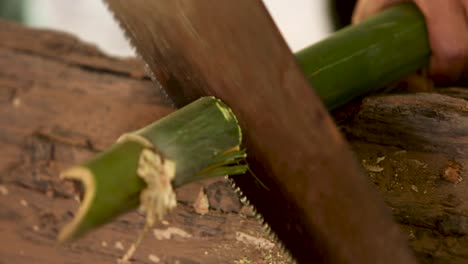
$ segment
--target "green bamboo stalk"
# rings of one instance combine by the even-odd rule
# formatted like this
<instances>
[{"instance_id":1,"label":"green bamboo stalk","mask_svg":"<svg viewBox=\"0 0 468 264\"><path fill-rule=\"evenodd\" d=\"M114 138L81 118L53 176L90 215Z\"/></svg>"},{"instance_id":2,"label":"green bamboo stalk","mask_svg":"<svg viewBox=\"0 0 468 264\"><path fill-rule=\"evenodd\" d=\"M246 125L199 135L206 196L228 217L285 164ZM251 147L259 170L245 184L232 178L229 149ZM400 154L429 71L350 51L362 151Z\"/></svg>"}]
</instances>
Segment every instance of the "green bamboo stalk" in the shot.
<instances>
[{"instance_id":1,"label":"green bamboo stalk","mask_svg":"<svg viewBox=\"0 0 468 264\"><path fill-rule=\"evenodd\" d=\"M140 159L145 151L155 150L154 154L160 154L165 164L175 164L175 174L171 185L175 188L191 182L215 176L242 174L246 172L247 166L240 163L245 159L246 155L244 151L240 149L242 135L236 119L231 110L219 100L212 97L204 97L144 128L128 135L107 150L81 165L70 168L62 174L63 178L79 181L84 185L84 197L76 216L59 234L59 241L69 241L77 238L107 222L121 214L136 208L140 205L141 192L149 185L137 174L141 166Z\"/></svg>"},{"instance_id":2,"label":"green bamboo stalk","mask_svg":"<svg viewBox=\"0 0 468 264\"><path fill-rule=\"evenodd\" d=\"M427 65L431 54L424 17L414 3L405 3L390 8L375 16L368 19L357 25L349 26L337 32L328 38L296 53L296 57L302 69L326 107L331 110L346 103L355 98L382 87L407 75Z\"/></svg>"},{"instance_id":3,"label":"green bamboo stalk","mask_svg":"<svg viewBox=\"0 0 468 264\"><path fill-rule=\"evenodd\" d=\"M74 219L59 234L59 241L69 241L79 237L129 210L137 208L141 202L141 196L149 185L138 174L142 152L154 148L168 164L175 164L175 173L173 180L169 179L175 188L194 181L216 176L243 174L248 166L238 163L245 159L246 153L240 150L241 132L234 115L226 105L212 97L205 97L138 131L82 165L73 167L62 174L64 178L80 181L84 186L84 199ZM303 70L327 108L331 110L357 97L402 77L426 65L430 55L430 50L423 16L414 4L409 3L396 6L358 25L351 26L336 33L332 36L297 53L296 57ZM162 172L171 171L162 165Z\"/></svg>"}]
</instances>

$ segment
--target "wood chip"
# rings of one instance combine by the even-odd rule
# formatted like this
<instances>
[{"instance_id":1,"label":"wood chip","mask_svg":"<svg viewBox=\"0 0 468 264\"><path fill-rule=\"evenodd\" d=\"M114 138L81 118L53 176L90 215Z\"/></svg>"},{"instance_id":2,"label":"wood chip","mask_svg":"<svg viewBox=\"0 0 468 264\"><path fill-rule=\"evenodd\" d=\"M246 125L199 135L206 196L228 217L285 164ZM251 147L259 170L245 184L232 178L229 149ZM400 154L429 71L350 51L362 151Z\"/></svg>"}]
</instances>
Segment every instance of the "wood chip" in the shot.
<instances>
[{"instance_id":1,"label":"wood chip","mask_svg":"<svg viewBox=\"0 0 468 264\"><path fill-rule=\"evenodd\" d=\"M33 226L33 230L37 232L38 231L40 230L39 226L35 225Z\"/></svg>"},{"instance_id":2,"label":"wood chip","mask_svg":"<svg viewBox=\"0 0 468 264\"><path fill-rule=\"evenodd\" d=\"M12 100L12 104L14 108L18 108L21 104L21 102L20 98L17 97Z\"/></svg>"},{"instance_id":3,"label":"wood chip","mask_svg":"<svg viewBox=\"0 0 468 264\"><path fill-rule=\"evenodd\" d=\"M2 185L0 185L0 194L4 195L8 195L9 191L6 186Z\"/></svg>"},{"instance_id":4,"label":"wood chip","mask_svg":"<svg viewBox=\"0 0 468 264\"><path fill-rule=\"evenodd\" d=\"M20 203L23 207L27 207L28 206L28 202L26 200L22 199L21 198Z\"/></svg>"},{"instance_id":5,"label":"wood chip","mask_svg":"<svg viewBox=\"0 0 468 264\"><path fill-rule=\"evenodd\" d=\"M363 166L366 170L372 172L376 173L381 172L385 169L384 168L376 165L372 165L366 164L364 162Z\"/></svg>"},{"instance_id":6,"label":"wood chip","mask_svg":"<svg viewBox=\"0 0 468 264\"><path fill-rule=\"evenodd\" d=\"M270 250L274 247L274 243L266 239L252 236L244 233L242 232L236 232L236 240L251 246L254 246L261 249Z\"/></svg>"},{"instance_id":7,"label":"wood chip","mask_svg":"<svg viewBox=\"0 0 468 264\"><path fill-rule=\"evenodd\" d=\"M151 262L155 263L159 263L160 262L160 258L155 255L151 254L149 256L148 254L148 258Z\"/></svg>"},{"instance_id":8,"label":"wood chip","mask_svg":"<svg viewBox=\"0 0 468 264\"><path fill-rule=\"evenodd\" d=\"M165 240L173 238L174 236L178 236L184 238L190 238L191 236L190 234L183 230L179 228L174 227L170 227L166 229L154 229L153 232L154 235L157 240Z\"/></svg>"},{"instance_id":9,"label":"wood chip","mask_svg":"<svg viewBox=\"0 0 468 264\"><path fill-rule=\"evenodd\" d=\"M204 187L202 187L199 192L197 197L194 203L193 202L193 207L196 213L203 215L207 214L209 211L209 201L207 196L203 188Z\"/></svg>"},{"instance_id":10,"label":"wood chip","mask_svg":"<svg viewBox=\"0 0 468 264\"><path fill-rule=\"evenodd\" d=\"M124 247L122 242L118 241L116 241L114 246L115 248L120 250L124 250Z\"/></svg>"},{"instance_id":11,"label":"wood chip","mask_svg":"<svg viewBox=\"0 0 468 264\"><path fill-rule=\"evenodd\" d=\"M377 165L378 164L384 160L385 160L386 157L384 156L380 157L379 156L376 160Z\"/></svg>"},{"instance_id":12,"label":"wood chip","mask_svg":"<svg viewBox=\"0 0 468 264\"><path fill-rule=\"evenodd\" d=\"M102 247L107 247L108 245L106 241L102 241L101 244Z\"/></svg>"},{"instance_id":13,"label":"wood chip","mask_svg":"<svg viewBox=\"0 0 468 264\"><path fill-rule=\"evenodd\" d=\"M413 185L411 185L411 189L416 192L419 192L419 188L418 190L417 186Z\"/></svg>"}]
</instances>

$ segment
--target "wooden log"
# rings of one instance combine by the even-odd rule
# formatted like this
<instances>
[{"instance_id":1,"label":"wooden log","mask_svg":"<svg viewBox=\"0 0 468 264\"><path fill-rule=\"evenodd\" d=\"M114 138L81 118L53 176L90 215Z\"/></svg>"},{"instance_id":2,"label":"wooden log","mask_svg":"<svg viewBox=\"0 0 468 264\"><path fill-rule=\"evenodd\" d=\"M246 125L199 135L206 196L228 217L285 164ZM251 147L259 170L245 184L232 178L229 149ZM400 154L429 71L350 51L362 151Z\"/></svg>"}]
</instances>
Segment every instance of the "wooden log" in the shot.
<instances>
[{"instance_id":1,"label":"wooden log","mask_svg":"<svg viewBox=\"0 0 468 264\"><path fill-rule=\"evenodd\" d=\"M143 217L132 212L73 245L60 247L55 245L55 238L60 227L70 219L77 206L72 186L58 181L58 172L69 165L80 162L111 144L122 133L136 129L161 117L173 110L164 97L144 73L141 63L137 60L112 58L70 36L61 33L30 29L6 22L0 22L0 150L0 227L2 231L0 253L0 262L29 263L33 258L39 263L91 262L110 263L123 254L119 242L126 248L132 242L143 223ZM358 103L356 113L339 123L363 166L392 209L394 216L408 236L410 244L421 263L465 263L468 258L468 206L465 202L468 196L465 168L468 164L468 91L462 88L450 88L433 93L391 94L369 97ZM138 262L150 263L149 255L157 256L162 262L199 263L231 263L244 257L254 262L265 261L279 251L276 246L271 249L257 248L236 240L243 233L264 239L261 228L248 211L239 202L224 181L211 181L188 186L178 192L179 208L169 216L169 226L186 231L192 237L159 240L151 234L135 257ZM192 205L201 190L208 195L211 207L208 214L199 216ZM160 224L157 229L168 229L166 225Z\"/></svg>"},{"instance_id":2,"label":"wooden log","mask_svg":"<svg viewBox=\"0 0 468 264\"><path fill-rule=\"evenodd\" d=\"M73 186L58 180L59 172L72 165L80 163L115 142L120 135L146 125L174 110L166 103L164 97L145 74L141 62L134 59L117 59L106 56L91 45L87 45L68 35L51 31L33 30L5 22L0 22L0 228L0 263L67 263L115 263L135 240L144 223L144 216L134 212L121 217L114 222L70 245L59 246L56 241L58 232L71 218L78 206ZM178 190L177 195L179 206L167 218L168 223L159 223L144 241L134 257L135 263L154 263L159 259L161 263L231 263L242 260L262 262L272 258L279 262L284 260L278 248L265 233L249 209L242 206L234 192L223 179L194 184ZM202 198L206 195L210 203L210 211L204 215L199 214L202 210L194 205L200 193Z\"/></svg>"},{"instance_id":3,"label":"wooden log","mask_svg":"<svg viewBox=\"0 0 468 264\"><path fill-rule=\"evenodd\" d=\"M341 126L343 131L351 142L358 157L369 176L383 194L387 203L391 206L395 218L409 235L410 244L422 263L466 263L468 259L468 203L468 186L467 177L468 153L468 89L458 88L441 89L438 93L399 94L371 97L364 100L357 113Z\"/></svg>"}]
</instances>

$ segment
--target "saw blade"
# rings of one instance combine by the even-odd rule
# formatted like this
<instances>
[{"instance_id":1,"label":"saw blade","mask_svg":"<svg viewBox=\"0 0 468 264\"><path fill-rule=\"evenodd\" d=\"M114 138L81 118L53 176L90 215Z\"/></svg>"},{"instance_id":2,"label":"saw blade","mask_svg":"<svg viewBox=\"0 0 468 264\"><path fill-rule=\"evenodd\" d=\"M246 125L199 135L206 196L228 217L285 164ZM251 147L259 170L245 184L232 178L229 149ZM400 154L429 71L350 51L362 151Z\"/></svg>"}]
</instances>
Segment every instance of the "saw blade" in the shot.
<instances>
[{"instance_id":1,"label":"saw blade","mask_svg":"<svg viewBox=\"0 0 468 264\"><path fill-rule=\"evenodd\" d=\"M250 175L232 177L241 195L247 197L268 225L299 263L341 263L413 263L413 258L397 226L393 223L389 212L369 181L362 173L357 162L322 104L311 88L262 2L258 0L105 0L141 57L147 63L153 78L166 91L178 108L201 96L212 95L221 99L232 108L238 119L244 133L244 144L248 153L248 162L252 171Z\"/></svg>"}]
</instances>

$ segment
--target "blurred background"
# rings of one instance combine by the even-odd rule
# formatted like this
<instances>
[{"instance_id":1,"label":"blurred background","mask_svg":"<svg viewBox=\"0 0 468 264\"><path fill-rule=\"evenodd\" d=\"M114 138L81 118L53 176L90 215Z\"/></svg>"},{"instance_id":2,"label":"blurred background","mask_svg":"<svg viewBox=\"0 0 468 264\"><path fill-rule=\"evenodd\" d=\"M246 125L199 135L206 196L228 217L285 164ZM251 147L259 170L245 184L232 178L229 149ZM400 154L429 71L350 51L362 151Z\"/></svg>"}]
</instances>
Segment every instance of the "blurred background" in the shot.
<instances>
[{"instance_id":1,"label":"blurred background","mask_svg":"<svg viewBox=\"0 0 468 264\"><path fill-rule=\"evenodd\" d=\"M88 42L93 43L108 54L116 56L134 56L133 51L107 9L101 0L0 0L0 18L11 20L34 27L46 28L69 32ZM299 50L322 39L335 30L347 24L355 1L347 0L337 0L333 1L323 0L263 0L293 52Z\"/></svg>"}]
</instances>

